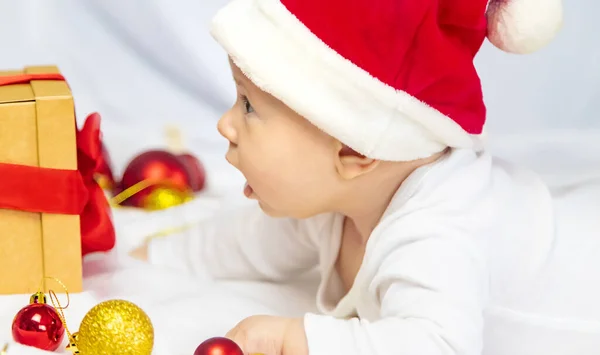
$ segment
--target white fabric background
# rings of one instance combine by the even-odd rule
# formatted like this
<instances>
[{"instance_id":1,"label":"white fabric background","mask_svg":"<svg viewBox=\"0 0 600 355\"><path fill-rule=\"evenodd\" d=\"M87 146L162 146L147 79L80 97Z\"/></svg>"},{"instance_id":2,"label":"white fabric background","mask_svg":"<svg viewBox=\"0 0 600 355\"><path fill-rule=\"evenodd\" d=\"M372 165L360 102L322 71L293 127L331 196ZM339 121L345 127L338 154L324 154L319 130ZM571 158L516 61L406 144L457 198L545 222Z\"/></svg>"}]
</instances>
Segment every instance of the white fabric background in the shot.
<instances>
[{"instance_id":1,"label":"white fabric background","mask_svg":"<svg viewBox=\"0 0 600 355\"><path fill-rule=\"evenodd\" d=\"M38 64L58 64L66 76L74 92L79 120L94 110L102 113L104 136L118 175L136 152L155 147L164 147L163 127L167 124L176 124L182 128L187 145L207 165L210 195L184 207L150 215L133 211L115 211L115 223L119 232L119 247L106 258L86 260L86 293L74 296L73 307L67 315L74 330L88 309L101 300L120 297L135 301L149 313L155 324L157 337L156 354L180 355L192 353L196 345L208 336L220 335L242 317L255 313L298 313L311 307L310 288L239 284L210 285L134 263L123 262L122 255L148 233L196 219L223 205L222 194L241 196L241 176L222 159L227 145L214 128L218 117L235 98L226 57L207 32L210 17L228 0L0 0L0 68L9 69ZM599 2L592 0L565 0L565 28L553 44L538 53L527 56L506 55L486 43L476 60L482 79L489 112L488 125L491 147L500 155L535 168L550 184L563 186L567 183L581 196L588 196L585 191L598 193L599 187L584 184L600 176L600 42ZM9 326L13 316L29 297L25 296L0 296L0 344L10 340ZM580 215L590 216L600 205L596 198L573 198L569 208L574 225ZM43 353L13 344L8 355ZM495 355L510 355L498 347ZM544 354L553 355L550 348Z\"/></svg>"}]
</instances>

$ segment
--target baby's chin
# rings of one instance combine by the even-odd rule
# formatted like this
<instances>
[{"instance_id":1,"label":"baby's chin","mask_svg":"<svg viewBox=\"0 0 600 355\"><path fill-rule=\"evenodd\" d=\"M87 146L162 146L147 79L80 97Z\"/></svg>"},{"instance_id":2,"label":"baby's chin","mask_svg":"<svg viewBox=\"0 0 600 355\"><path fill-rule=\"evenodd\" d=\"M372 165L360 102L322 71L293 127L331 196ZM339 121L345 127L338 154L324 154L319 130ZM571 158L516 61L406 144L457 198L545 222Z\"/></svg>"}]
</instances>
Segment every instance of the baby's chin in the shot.
<instances>
[{"instance_id":1,"label":"baby's chin","mask_svg":"<svg viewBox=\"0 0 600 355\"><path fill-rule=\"evenodd\" d=\"M279 210L273 208L267 204L260 200L257 200L258 203L262 211L267 215L271 217L278 218L279 218L292 217L287 214Z\"/></svg>"},{"instance_id":2,"label":"baby's chin","mask_svg":"<svg viewBox=\"0 0 600 355\"><path fill-rule=\"evenodd\" d=\"M280 209L276 209L267 204L260 200L257 201L262 211L267 215L274 218L286 218L301 219L305 219L313 217L319 213L307 213L307 211L284 211Z\"/></svg>"}]
</instances>

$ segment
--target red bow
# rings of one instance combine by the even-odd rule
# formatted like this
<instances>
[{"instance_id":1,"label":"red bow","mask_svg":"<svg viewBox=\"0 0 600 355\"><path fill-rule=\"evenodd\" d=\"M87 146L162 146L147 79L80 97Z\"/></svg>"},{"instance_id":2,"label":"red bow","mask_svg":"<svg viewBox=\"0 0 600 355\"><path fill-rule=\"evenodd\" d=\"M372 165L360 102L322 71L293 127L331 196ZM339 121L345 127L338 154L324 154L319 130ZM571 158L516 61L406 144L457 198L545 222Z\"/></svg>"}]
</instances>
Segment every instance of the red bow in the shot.
<instances>
[{"instance_id":1,"label":"red bow","mask_svg":"<svg viewBox=\"0 0 600 355\"><path fill-rule=\"evenodd\" d=\"M82 253L85 254L98 251L107 251L113 248L116 240L114 228L112 222L110 206L102 189L95 179L102 162L102 148L100 126L100 115L96 112L87 117L83 127L77 133L78 168L88 193L88 198L81 215Z\"/></svg>"},{"instance_id":2,"label":"red bow","mask_svg":"<svg viewBox=\"0 0 600 355\"><path fill-rule=\"evenodd\" d=\"M101 163L102 146L100 136L100 115L95 113L88 116L82 129L77 131L77 142L78 170L55 169L0 163L0 208L42 213L74 214L80 215L82 255L94 252L111 250L114 246L116 239L111 217L110 208L103 191L96 181L95 176ZM31 75L23 75L0 77L0 86L24 83L34 80L65 80L60 74L35 74Z\"/></svg>"}]
</instances>

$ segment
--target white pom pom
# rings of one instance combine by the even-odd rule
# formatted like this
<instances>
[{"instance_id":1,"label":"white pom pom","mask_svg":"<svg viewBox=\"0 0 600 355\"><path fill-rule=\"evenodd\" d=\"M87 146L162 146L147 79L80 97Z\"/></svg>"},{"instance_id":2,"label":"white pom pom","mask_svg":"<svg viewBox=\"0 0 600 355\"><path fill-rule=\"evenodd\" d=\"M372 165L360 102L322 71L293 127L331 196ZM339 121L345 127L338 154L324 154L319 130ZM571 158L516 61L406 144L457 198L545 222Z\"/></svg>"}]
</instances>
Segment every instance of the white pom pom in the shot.
<instances>
[{"instance_id":1,"label":"white pom pom","mask_svg":"<svg viewBox=\"0 0 600 355\"><path fill-rule=\"evenodd\" d=\"M488 24L488 38L490 42L503 51L520 54L532 53L542 48L552 41L562 26L563 17L561 0L491 0L488 6L487 14Z\"/></svg>"}]
</instances>

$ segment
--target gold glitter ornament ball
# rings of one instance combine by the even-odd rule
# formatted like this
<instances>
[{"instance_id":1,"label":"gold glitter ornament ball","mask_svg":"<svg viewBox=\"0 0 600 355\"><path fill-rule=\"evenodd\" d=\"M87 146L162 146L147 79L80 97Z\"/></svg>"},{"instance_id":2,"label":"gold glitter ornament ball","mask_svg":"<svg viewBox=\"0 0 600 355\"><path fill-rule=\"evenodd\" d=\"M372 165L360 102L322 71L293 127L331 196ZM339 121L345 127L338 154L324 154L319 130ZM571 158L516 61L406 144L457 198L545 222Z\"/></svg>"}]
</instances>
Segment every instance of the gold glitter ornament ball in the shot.
<instances>
[{"instance_id":1,"label":"gold glitter ornament ball","mask_svg":"<svg viewBox=\"0 0 600 355\"><path fill-rule=\"evenodd\" d=\"M180 205L184 203L189 202L193 197L192 193L188 191L180 191L180 190L163 187L159 187L153 189L143 201L143 205L145 209L154 211L166 209L175 206Z\"/></svg>"},{"instance_id":2,"label":"gold glitter ornament ball","mask_svg":"<svg viewBox=\"0 0 600 355\"><path fill-rule=\"evenodd\" d=\"M101 303L92 308L86 315L82 321L79 330L75 335L77 348L80 355L151 355L154 343L154 328L148 315L138 306L130 302L122 300L110 300Z\"/></svg>"}]
</instances>

